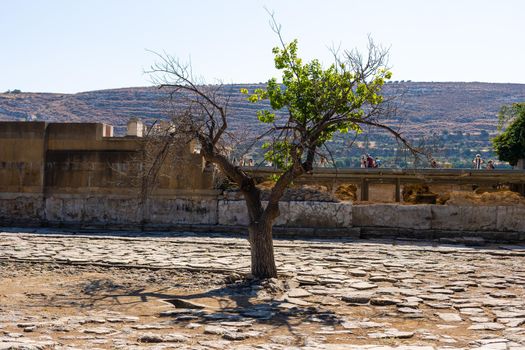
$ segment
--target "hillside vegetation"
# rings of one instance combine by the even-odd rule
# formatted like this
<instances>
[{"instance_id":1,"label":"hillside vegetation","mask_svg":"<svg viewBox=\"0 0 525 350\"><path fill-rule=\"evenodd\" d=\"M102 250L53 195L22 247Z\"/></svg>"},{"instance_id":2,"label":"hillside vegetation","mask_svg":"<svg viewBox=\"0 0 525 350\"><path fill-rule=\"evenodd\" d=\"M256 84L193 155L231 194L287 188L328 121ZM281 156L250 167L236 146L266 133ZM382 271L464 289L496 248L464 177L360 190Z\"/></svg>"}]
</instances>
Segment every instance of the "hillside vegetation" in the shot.
<instances>
[{"instance_id":1,"label":"hillside vegetation","mask_svg":"<svg viewBox=\"0 0 525 350\"><path fill-rule=\"evenodd\" d=\"M468 167L473 156L479 152L486 158L495 158L490 145L490 138L495 135L498 112L502 105L525 101L525 84L466 83L460 82L394 82L386 85L385 93L400 95L398 113L386 122L399 130L414 143L427 145L441 164L447 163L451 166ZM153 87L136 87L85 92L74 94L10 92L0 94L0 120L34 120L64 122L102 122L115 125L117 134L124 134L126 122L134 116L150 123L157 119L166 119L168 114L165 105L166 93ZM396 142L383 133L375 132L361 135L353 142L350 136L336 138L331 146L333 159L341 166L358 166L358 156L365 152L381 157L385 166L407 166L405 155L398 147ZM223 87L223 93L231 95L230 113L232 117L231 128L236 131L256 134L260 126L254 112L264 106L248 103L240 92L241 87L251 91L262 84L235 84ZM249 155L256 160L261 160L256 152Z\"/></svg>"}]
</instances>

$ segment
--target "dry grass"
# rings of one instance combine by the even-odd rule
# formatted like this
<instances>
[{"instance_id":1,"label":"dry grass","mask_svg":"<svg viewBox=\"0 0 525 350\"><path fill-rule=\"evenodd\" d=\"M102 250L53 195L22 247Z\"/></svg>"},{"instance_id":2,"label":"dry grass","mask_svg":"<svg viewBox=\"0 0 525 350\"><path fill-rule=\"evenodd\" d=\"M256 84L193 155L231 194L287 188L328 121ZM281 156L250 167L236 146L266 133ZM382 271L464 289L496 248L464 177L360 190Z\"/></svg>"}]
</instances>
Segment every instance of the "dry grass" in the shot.
<instances>
[{"instance_id":1,"label":"dry grass","mask_svg":"<svg viewBox=\"0 0 525 350\"><path fill-rule=\"evenodd\" d=\"M402 193L403 201L406 203L417 204L421 203L421 195L433 195L437 197L437 194L431 192L429 186L425 184L416 184L414 185L407 185L403 187Z\"/></svg>"},{"instance_id":2,"label":"dry grass","mask_svg":"<svg viewBox=\"0 0 525 350\"><path fill-rule=\"evenodd\" d=\"M353 201L357 200L357 186L353 184L343 184L339 186L338 186L334 193L337 199L344 201L352 200Z\"/></svg>"},{"instance_id":3,"label":"dry grass","mask_svg":"<svg viewBox=\"0 0 525 350\"><path fill-rule=\"evenodd\" d=\"M463 191L453 191L448 193L443 196L444 199L448 197L444 202L444 204L451 205L525 205L525 198L518 193L507 190L503 190L501 191L480 193Z\"/></svg>"}]
</instances>

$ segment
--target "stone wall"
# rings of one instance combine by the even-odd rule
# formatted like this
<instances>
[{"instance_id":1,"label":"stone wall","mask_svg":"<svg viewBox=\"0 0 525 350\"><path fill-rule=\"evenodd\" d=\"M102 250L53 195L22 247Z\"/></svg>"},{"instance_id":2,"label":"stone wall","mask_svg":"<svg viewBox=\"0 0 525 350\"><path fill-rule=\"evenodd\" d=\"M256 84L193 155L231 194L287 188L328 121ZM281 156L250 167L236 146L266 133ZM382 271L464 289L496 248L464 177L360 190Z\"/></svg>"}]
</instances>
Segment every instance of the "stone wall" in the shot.
<instances>
[{"instance_id":1,"label":"stone wall","mask_svg":"<svg viewBox=\"0 0 525 350\"><path fill-rule=\"evenodd\" d=\"M351 203L343 203L303 201L290 201L288 202L281 202L279 205L281 214L276 221L274 225L284 227L311 227L334 228L344 228L352 226L352 207ZM218 225L233 226L240 225L244 226L248 225L247 207L244 201L218 200ZM264 207L268 202L263 202Z\"/></svg>"},{"instance_id":2,"label":"stone wall","mask_svg":"<svg viewBox=\"0 0 525 350\"><path fill-rule=\"evenodd\" d=\"M64 225L136 225L143 222L166 225L184 223L215 224L217 220L217 192L213 188L213 173L205 165L200 155L193 152L192 145L183 143L176 146L171 157L163 164L159 173L158 184L152 186L146 202L139 199L142 187L139 169L144 169L144 139L136 137L106 137L107 125L94 123L0 122L0 225L37 225L41 224Z\"/></svg>"},{"instance_id":3,"label":"stone wall","mask_svg":"<svg viewBox=\"0 0 525 350\"><path fill-rule=\"evenodd\" d=\"M0 197L0 226L38 226L42 225L63 226L73 225L78 226L91 226L113 228L123 227L136 228L144 224L153 226L168 227L179 224L195 224L216 225L218 221L216 193L193 196L156 197L148 199L143 205L137 198L126 195L80 194L56 194L45 197L31 194L11 193L2 193Z\"/></svg>"},{"instance_id":4,"label":"stone wall","mask_svg":"<svg viewBox=\"0 0 525 350\"><path fill-rule=\"evenodd\" d=\"M205 225L221 227L242 227L248 225L245 201L214 191L212 170L205 165L200 155L194 153L192 145L182 143L162 167L157 185L145 200L140 200L141 186L132 178L143 165L136 160L141 158L141 140L137 137L106 137L107 125L91 123L0 122L0 225L68 225L114 227L174 227L178 225ZM348 202L299 201L293 198L280 204L281 215L274 224L281 229L302 228L317 228L341 232L351 227L384 229L388 231L435 232L477 232L489 235L493 232L518 232L517 238L525 240L525 206L470 206L375 204L354 206Z\"/></svg>"},{"instance_id":5,"label":"stone wall","mask_svg":"<svg viewBox=\"0 0 525 350\"><path fill-rule=\"evenodd\" d=\"M388 204L371 204L369 205L357 205L353 207L353 225L360 227L380 227L403 228L418 230L482 231L502 231L525 232L525 206L465 206L443 205L410 205Z\"/></svg>"}]
</instances>

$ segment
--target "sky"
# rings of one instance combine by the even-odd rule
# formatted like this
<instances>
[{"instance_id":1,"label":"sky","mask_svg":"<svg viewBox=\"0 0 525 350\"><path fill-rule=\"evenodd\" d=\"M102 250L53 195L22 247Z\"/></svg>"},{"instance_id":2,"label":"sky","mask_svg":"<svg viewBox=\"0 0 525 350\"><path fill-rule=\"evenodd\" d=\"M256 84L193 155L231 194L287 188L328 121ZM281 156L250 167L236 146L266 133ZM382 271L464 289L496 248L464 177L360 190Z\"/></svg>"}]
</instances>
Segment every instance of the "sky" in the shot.
<instances>
[{"instance_id":1,"label":"sky","mask_svg":"<svg viewBox=\"0 0 525 350\"><path fill-rule=\"evenodd\" d=\"M299 39L299 55L308 60L317 58L327 66L332 62L330 48L366 50L367 37L371 36L376 43L388 48L393 80L432 81L468 81L525 83L525 31L523 27L524 0L367 0L164 0L0 0L0 91L19 89L23 91L72 93L93 90L152 85L151 77L145 72L158 59L150 51L172 55L192 64L193 72L208 83L258 83L279 76L273 65L272 47L278 45L278 39L270 27L267 9L273 12L286 41Z\"/></svg>"}]
</instances>

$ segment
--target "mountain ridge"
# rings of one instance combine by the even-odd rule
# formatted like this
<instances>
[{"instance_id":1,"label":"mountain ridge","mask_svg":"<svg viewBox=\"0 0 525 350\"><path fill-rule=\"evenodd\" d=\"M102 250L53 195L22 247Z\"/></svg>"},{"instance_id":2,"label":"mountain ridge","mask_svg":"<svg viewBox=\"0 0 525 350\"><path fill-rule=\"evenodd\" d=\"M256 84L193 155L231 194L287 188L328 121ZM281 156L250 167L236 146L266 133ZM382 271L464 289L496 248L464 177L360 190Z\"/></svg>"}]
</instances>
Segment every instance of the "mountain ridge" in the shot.
<instances>
[{"instance_id":1,"label":"mountain ridge","mask_svg":"<svg viewBox=\"0 0 525 350\"><path fill-rule=\"evenodd\" d=\"M417 143L417 140L432 138L431 142L437 147L433 154L439 157L441 153L446 161L450 160L458 166L468 166L473 154L480 153L486 157L495 158L491 148L490 139L497 131L497 113L503 105L525 101L525 84L508 83L460 82L409 82L404 81L387 83L384 88L385 95L398 95L400 108L397 115L383 120L385 124L400 129L405 137ZM54 122L101 122L114 125L116 135L124 135L127 121L131 118L139 118L149 124L158 119L167 119L169 114L162 102L167 93L162 90L151 86L96 90L71 94L53 93L0 93L0 120L36 120ZM258 84L225 84L221 93L231 95L230 114L230 127L232 132L248 132L252 134L259 134L261 126L256 117L257 109L270 108L267 101L255 104L246 101L246 97L239 92L242 87L252 91L265 85ZM371 151L382 157L399 157L396 144L383 133L372 131L358 136L359 146L350 152L347 147L349 143L339 138L333 142L337 149L334 154L340 160L353 165L359 154ZM179 102L179 108L184 106Z\"/></svg>"},{"instance_id":2,"label":"mountain ridge","mask_svg":"<svg viewBox=\"0 0 525 350\"><path fill-rule=\"evenodd\" d=\"M496 115L502 105L525 101L525 84L507 83L464 82L392 82L385 85L385 94L402 94L402 110L397 120L405 119L412 129L419 130L422 123L431 125L434 130L440 131L449 128L451 122L465 127L465 132L474 132L478 129L490 132L494 129L497 123ZM24 92L18 93L0 93L0 120L25 120L32 119L62 122L99 121L113 124L120 130L129 118L138 117L147 120L167 118L159 102L166 93L155 87L122 87L124 88L105 89L73 93ZM255 118L255 109L264 108L267 104L250 105L239 92L240 88L254 89L265 85L260 83L226 84L223 88L229 87L232 94L231 112L234 119Z\"/></svg>"}]
</instances>

